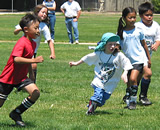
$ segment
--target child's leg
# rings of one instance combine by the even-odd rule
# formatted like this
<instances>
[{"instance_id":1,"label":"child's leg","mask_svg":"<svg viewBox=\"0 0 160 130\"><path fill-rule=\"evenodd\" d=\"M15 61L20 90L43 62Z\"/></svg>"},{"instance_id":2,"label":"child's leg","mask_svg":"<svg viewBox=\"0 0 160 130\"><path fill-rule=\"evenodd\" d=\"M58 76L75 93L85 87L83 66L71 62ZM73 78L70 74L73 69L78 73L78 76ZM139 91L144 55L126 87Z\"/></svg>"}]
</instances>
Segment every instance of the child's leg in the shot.
<instances>
[{"instance_id":1,"label":"child's leg","mask_svg":"<svg viewBox=\"0 0 160 130\"><path fill-rule=\"evenodd\" d=\"M34 79L35 77L34 83L36 83L37 71L37 64L35 63L32 64L32 68L34 75Z\"/></svg>"},{"instance_id":2,"label":"child's leg","mask_svg":"<svg viewBox=\"0 0 160 130\"><path fill-rule=\"evenodd\" d=\"M131 85L129 89L129 96L130 94L129 104L128 108L131 109L136 109L136 105L137 95L138 88L137 83L138 77L140 73L138 70L135 69L131 71L130 78L129 77L130 85Z\"/></svg>"},{"instance_id":3,"label":"child's leg","mask_svg":"<svg viewBox=\"0 0 160 130\"><path fill-rule=\"evenodd\" d=\"M29 96L23 100L21 104L12 111L9 116L15 121L17 125L22 126L22 127L25 126L24 122L22 121L21 114L24 112L34 104L39 97L40 96L40 92L37 86L33 83L32 82L31 80L27 79L27 80L23 82L25 83L21 83L25 85L21 87L23 87L22 90L24 90L29 93Z\"/></svg>"},{"instance_id":4,"label":"child's leg","mask_svg":"<svg viewBox=\"0 0 160 130\"><path fill-rule=\"evenodd\" d=\"M144 73L144 75L141 81L141 89L139 97L139 101L144 105L151 105L152 103L147 99L147 95L150 83L151 79L150 81L152 74L151 68L148 68L146 65L143 69Z\"/></svg>"},{"instance_id":5,"label":"child's leg","mask_svg":"<svg viewBox=\"0 0 160 130\"><path fill-rule=\"evenodd\" d=\"M11 85L0 83L0 107L2 107L8 96L11 92L13 90L13 86Z\"/></svg>"},{"instance_id":6,"label":"child's leg","mask_svg":"<svg viewBox=\"0 0 160 130\"><path fill-rule=\"evenodd\" d=\"M40 96L40 92L38 88L35 84L30 84L28 85L22 89L29 93L29 96L23 100L21 104L15 109L17 113L21 114L33 105L39 97Z\"/></svg>"},{"instance_id":7,"label":"child's leg","mask_svg":"<svg viewBox=\"0 0 160 130\"><path fill-rule=\"evenodd\" d=\"M104 89L99 88L95 86L93 86L94 90L94 95L90 98L88 110L86 113L88 115L94 114L94 112L97 107L97 106L101 106L104 105L103 96L104 98L104 93L105 93Z\"/></svg>"}]
</instances>

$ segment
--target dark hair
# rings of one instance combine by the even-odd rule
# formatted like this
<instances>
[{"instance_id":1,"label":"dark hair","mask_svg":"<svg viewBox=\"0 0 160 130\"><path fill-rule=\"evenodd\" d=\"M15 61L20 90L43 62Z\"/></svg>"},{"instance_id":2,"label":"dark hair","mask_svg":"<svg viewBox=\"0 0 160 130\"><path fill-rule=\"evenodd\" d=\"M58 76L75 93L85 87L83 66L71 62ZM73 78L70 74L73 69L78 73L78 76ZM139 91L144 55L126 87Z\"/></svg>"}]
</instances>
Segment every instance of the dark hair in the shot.
<instances>
[{"instance_id":1,"label":"dark hair","mask_svg":"<svg viewBox=\"0 0 160 130\"><path fill-rule=\"evenodd\" d=\"M29 27L31 23L39 21L37 22L40 22L38 17L33 14L29 13L28 13L23 17L22 18L19 23L19 24L22 29L22 31L24 31L24 27Z\"/></svg>"},{"instance_id":2,"label":"dark hair","mask_svg":"<svg viewBox=\"0 0 160 130\"><path fill-rule=\"evenodd\" d=\"M48 13L48 9L45 5L41 4L40 4L38 5L34 8L34 11L33 11L36 16L38 16L39 11L43 8L46 8L47 10L47 18L41 22L49 23Z\"/></svg>"},{"instance_id":3,"label":"dark hair","mask_svg":"<svg viewBox=\"0 0 160 130\"><path fill-rule=\"evenodd\" d=\"M130 13L135 12L136 14L136 10L134 8L130 7L125 7L127 8L123 9L122 13L122 17L121 18L120 16L119 23L117 31L117 35L119 35L121 40L122 38L123 40L123 31L126 25L125 21L122 19L127 17L126 16Z\"/></svg>"},{"instance_id":4,"label":"dark hair","mask_svg":"<svg viewBox=\"0 0 160 130\"><path fill-rule=\"evenodd\" d=\"M139 11L139 15L142 15L149 10L152 10L150 11L154 12L154 6L149 2L144 2L146 3L141 3L143 4L139 5L138 9Z\"/></svg>"}]
</instances>

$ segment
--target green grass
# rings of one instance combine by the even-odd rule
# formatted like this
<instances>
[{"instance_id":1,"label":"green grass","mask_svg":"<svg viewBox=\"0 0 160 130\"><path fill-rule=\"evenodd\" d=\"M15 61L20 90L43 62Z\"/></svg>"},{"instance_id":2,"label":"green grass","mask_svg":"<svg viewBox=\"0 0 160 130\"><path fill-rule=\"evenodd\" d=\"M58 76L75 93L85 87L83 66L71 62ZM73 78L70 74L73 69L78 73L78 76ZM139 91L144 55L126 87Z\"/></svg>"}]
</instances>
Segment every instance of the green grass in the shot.
<instances>
[{"instance_id":1,"label":"green grass","mask_svg":"<svg viewBox=\"0 0 160 130\"><path fill-rule=\"evenodd\" d=\"M160 103L160 87L159 83L160 77L159 69L160 59L159 61L160 50L153 54L152 59L152 68L153 74L148 96L153 103L151 106L145 107L138 104L136 110L132 110L124 109L125 104L122 103L122 98L124 95L126 86L121 80L111 97L103 107L96 109L95 115L91 116L86 116L85 113L87 109L86 105L93 94L93 89L89 86L94 76L94 66L89 66L85 64L76 67L70 68L68 62L71 61L76 61L86 54L93 52L92 50L88 50L88 45L77 45L55 44L56 58L55 60L49 60L49 50L47 44L41 43L40 47L38 51L38 55L42 55L44 58L44 62L38 65L37 85L41 91L41 95L38 101L28 110L22 115L24 120L27 125L25 129L32 130L52 130L56 129L71 130L90 130L94 129L121 130L156 130L160 129L160 113L159 109ZM101 14L83 14L79 22L80 37L82 42L96 42L100 40L102 34L109 31L116 32L117 22L119 15ZM13 33L14 27L22 15L6 15L4 16L0 16L0 40L11 41L13 42L0 42L0 72L2 71L15 44L20 35L14 36ZM28 95L24 92L20 92L18 93L14 90L9 96L3 107L0 110L0 129L5 130L22 129L17 127L13 126L14 122L8 116L11 110L21 103L21 101ZM59 41L65 42L67 41L64 19L61 15L57 16L56 31L56 41L61 42ZM160 16L155 16L158 21ZM3 23L7 25L2 25ZM8 33L5 31L8 30ZM64 32L64 34L60 32Z\"/></svg>"}]
</instances>

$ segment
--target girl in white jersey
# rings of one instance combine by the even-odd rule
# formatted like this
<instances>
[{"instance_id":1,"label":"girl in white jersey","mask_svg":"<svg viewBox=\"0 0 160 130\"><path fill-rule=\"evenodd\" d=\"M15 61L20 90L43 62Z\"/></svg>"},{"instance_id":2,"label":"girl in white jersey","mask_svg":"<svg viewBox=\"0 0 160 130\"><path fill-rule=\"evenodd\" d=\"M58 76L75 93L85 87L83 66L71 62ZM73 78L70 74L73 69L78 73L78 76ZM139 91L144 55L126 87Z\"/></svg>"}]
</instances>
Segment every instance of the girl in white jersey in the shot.
<instances>
[{"instance_id":1,"label":"girl in white jersey","mask_svg":"<svg viewBox=\"0 0 160 130\"><path fill-rule=\"evenodd\" d=\"M34 10L34 14L39 17L40 21L41 21L39 25L39 27L40 35L35 39L33 39L37 44L34 54L34 57L36 57L37 51L39 47L42 35L44 35L44 36L48 43L50 50L50 59L54 59L56 58L55 54L54 45L53 40L52 42L50 31L46 23L48 22L48 9L45 5L39 4L41 5L37 5ZM32 63L32 68L34 73L35 79L34 83L35 82L36 82L37 69L37 65L35 62L33 65ZM14 29L14 33L15 35L19 33L22 29L21 30L20 26L17 25L15 31Z\"/></svg>"},{"instance_id":2,"label":"girl in white jersey","mask_svg":"<svg viewBox=\"0 0 160 130\"><path fill-rule=\"evenodd\" d=\"M128 71L128 70L132 69L132 66L128 58L126 58L124 54L117 49L115 49L117 44L116 42L119 41L119 36L116 35L112 33L105 33L102 37L101 41L97 47L96 46L95 52L89 54L81 58L82 59L76 62L69 62L70 66L70 67L79 65L84 62L91 66L91 65L95 65L95 70L94 68L95 76L91 84L94 89L94 94L90 99L87 114L86 112L87 115L94 114L94 110L95 110L97 106L100 107L104 105L106 100L108 100L116 87L121 77L124 81L126 84L128 81L127 75ZM122 75L122 73L123 69L124 71Z\"/></svg>"},{"instance_id":3,"label":"girl in white jersey","mask_svg":"<svg viewBox=\"0 0 160 130\"><path fill-rule=\"evenodd\" d=\"M150 57L147 45L144 39L144 35L142 31L135 27L136 17L136 12L134 8L130 7L126 7L122 12L122 16L119 20L118 31L117 29L118 34L120 37L120 44L121 48L124 53L130 60L133 66L133 68L130 72L128 76L129 76L129 82L128 82L126 91L127 95L127 99L126 101L128 110L129 109L136 109L136 104L138 85L138 78L140 75L141 72L142 74L144 64L147 64L145 58L147 54L148 60L148 66L152 66L151 65Z\"/></svg>"}]
</instances>

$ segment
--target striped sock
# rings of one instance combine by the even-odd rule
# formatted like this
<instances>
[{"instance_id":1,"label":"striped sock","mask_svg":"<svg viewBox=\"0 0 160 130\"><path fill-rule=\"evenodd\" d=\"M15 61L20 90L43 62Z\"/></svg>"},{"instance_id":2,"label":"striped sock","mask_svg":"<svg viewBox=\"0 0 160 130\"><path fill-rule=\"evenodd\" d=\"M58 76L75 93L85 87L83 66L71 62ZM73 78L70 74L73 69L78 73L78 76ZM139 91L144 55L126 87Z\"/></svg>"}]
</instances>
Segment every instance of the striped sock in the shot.
<instances>
[{"instance_id":1,"label":"striped sock","mask_svg":"<svg viewBox=\"0 0 160 130\"><path fill-rule=\"evenodd\" d=\"M22 101L21 105L20 105L14 110L18 113L21 114L29 108L35 103L30 100L31 99L26 98Z\"/></svg>"}]
</instances>

